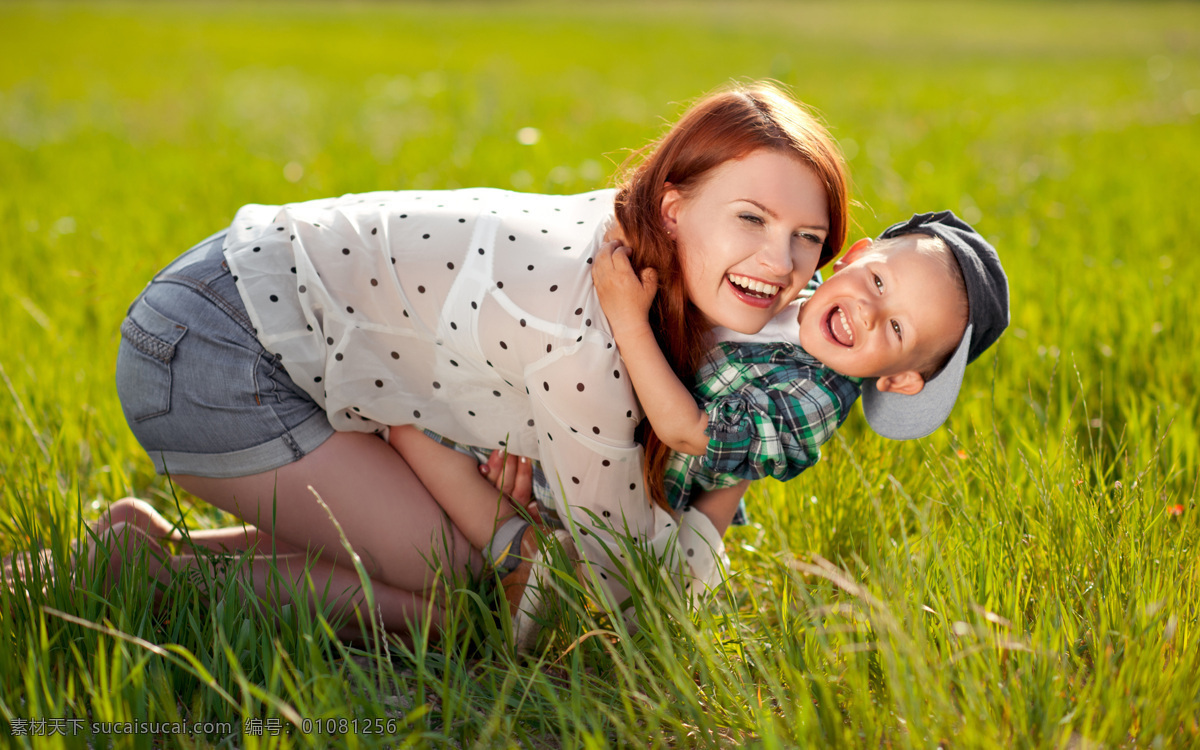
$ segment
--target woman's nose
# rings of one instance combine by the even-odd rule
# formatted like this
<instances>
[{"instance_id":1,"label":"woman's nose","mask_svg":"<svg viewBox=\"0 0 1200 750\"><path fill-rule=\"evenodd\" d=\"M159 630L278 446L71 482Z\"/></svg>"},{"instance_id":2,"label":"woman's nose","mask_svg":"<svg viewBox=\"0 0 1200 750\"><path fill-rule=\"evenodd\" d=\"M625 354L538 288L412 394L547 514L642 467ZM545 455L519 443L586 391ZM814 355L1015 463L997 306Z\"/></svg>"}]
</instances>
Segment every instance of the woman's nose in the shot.
<instances>
[{"instance_id":1,"label":"woman's nose","mask_svg":"<svg viewBox=\"0 0 1200 750\"><path fill-rule=\"evenodd\" d=\"M771 242L764 245L758 252L759 261L767 272L778 277L790 276L795 266L790 250L790 243Z\"/></svg>"}]
</instances>

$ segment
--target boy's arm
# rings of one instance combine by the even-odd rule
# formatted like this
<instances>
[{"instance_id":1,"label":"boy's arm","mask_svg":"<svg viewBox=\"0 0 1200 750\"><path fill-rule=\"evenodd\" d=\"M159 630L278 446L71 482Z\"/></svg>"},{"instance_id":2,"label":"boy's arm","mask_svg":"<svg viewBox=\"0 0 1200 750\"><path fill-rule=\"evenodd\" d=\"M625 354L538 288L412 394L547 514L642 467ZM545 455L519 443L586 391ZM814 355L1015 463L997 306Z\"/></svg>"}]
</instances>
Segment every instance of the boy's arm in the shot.
<instances>
[{"instance_id":1,"label":"boy's arm","mask_svg":"<svg viewBox=\"0 0 1200 750\"><path fill-rule=\"evenodd\" d=\"M455 525L475 549L483 549L491 541L497 527L518 511L509 498L494 486L487 476L481 473L478 462L473 458L435 441L412 425L390 427L389 442L399 453Z\"/></svg>"},{"instance_id":2,"label":"boy's arm","mask_svg":"<svg viewBox=\"0 0 1200 750\"><path fill-rule=\"evenodd\" d=\"M593 265L593 279L601 305L612 330L639 401L658 437L673 450L692 455L704 455L708 442L706 431L709 417L696 404L689 390L674 373L658 345L649 323L649 310L657 289L657 278L654 269L645 269L640 280L629 262L630 249L614 242L603 245Z\"/></svg>"}]
</instances>

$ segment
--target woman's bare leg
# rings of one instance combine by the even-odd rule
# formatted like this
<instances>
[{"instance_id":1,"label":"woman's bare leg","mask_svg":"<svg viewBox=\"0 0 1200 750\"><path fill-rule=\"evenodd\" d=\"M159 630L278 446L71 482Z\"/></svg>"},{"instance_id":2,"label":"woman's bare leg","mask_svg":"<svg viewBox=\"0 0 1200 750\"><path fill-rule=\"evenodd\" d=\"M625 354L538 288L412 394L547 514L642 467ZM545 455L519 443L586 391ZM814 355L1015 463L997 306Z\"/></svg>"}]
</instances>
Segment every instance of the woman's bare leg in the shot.
<instances>
[{"instance_id":1,"label":"woman's bare leg","mask_svg":"<svg viewBox=\"0 0 1200 750\"><path fill-rule=\"evenodd\" d=\"M199 571L223 592L230 582L227 577L230 572L240 573L261 601L280 605L297 602L293 595L300 597L299 603L315 613L320 602L336 615L360 610L364 625L369 629L371 620L382 621L383 627L390 632L409 633L428 616L440 624L442 612L420 595L373 581L371 587L375 608L374 613L366 611L366 597L356 570L339 567L319 558L306 559L304 553L272 554L237 546L248 537L237 527L218 531L229 532L221 549L232 554L249 553L248 560L242 561L206 554L169 554L159 541L132 522L118 521L97 533L101 546L93 546L89 558L92 568L95 554L102 549L108 552L107 576L110 583L115 582L124 566L145 548L147 573L165 588L175 577L191 571ZM342 637L361 637L356 618L352 618L337 634Z\"/></svg>"},{"instance_id":2,"label":"woman's bare leg","mask_svg":"<svg viewBox=\"0 0 1200 750\"><path fill-rule=\"evenodd\" d=\"M314 493L318 494L340 525L350 545L374 582L405 592L423 592L433 584L432 565L450 572L479 571L482 558L451 523L403 459L387 442L372 434L336 433L308 455L277 470L246 477L222 479L177 475L173 479L187 491L257 526L260 530L297 549L319 551L321 558L334 566L353 569L337 530Z\"/></svg>"}]
</instances>

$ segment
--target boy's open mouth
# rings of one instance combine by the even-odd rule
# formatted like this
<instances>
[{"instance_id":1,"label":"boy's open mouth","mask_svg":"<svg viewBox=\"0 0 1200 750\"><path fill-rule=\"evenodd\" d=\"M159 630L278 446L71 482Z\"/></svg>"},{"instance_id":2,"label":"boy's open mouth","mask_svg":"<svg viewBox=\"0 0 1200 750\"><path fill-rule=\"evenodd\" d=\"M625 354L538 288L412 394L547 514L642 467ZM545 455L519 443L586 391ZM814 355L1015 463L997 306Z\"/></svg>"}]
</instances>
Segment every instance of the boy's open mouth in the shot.
<instances>
[{"instance_id":1,"label":"boy's open mouth","mask_svg":"<svg viewBox=\"0 0 1200 750\"><path fill-rule=\"evenodd\" d=\"M735 274L727 274L727 278L733 288L749 301L756 301L769 302L774 299L781 289L778 285L771 284Z\"/></svg>"},{"instance_id":2,"label":"boy's open mouth","mask_svg":"<svg viewBox=\"0 0 1200 750\"><path fill-rule=\"evenodd\" d=\"M830 310L826 318L826 326L832 339L837 343L846 347L853 347L854 335L844 310L839 306L835 305Z\"/></svg>"}]
</instances>

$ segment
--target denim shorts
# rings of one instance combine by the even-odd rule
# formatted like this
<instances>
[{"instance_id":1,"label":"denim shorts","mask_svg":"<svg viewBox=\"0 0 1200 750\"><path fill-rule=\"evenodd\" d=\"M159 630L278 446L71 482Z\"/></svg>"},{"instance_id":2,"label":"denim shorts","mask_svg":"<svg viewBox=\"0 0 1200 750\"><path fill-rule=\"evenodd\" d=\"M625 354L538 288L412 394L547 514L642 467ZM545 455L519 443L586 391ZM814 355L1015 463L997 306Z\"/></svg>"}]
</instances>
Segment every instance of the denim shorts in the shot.
<instances>
[{"instance_id":1,"label":"denim shorts","mask_svg":"<svg viewBox=\"0 0 1200 750\"><path fill-rule=\"evenodd\" d=\"M284 368L260 345L223 255L224 231L196 245L161 271L133 302L123 323L116 372L117 389L125 417L137 440L150 456L157 472L221 478L244 476L269 471L298 460L328 439L334 432L323 409L291 380Z\"/></svg>"}]
</instances>

